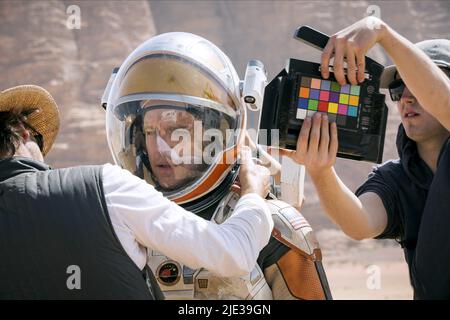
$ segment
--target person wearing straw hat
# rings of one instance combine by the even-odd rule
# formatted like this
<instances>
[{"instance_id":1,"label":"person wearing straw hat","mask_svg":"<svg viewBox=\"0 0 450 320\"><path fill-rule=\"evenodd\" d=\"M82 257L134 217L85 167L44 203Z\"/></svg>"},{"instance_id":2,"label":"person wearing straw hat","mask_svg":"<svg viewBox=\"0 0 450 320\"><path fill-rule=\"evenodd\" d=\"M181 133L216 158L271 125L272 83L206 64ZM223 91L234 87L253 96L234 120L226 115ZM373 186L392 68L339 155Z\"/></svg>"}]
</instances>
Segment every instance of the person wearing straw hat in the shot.
<instances>
[{"instance_id":1,"label":"person wearing straw hat","mask_svg":"<svg viewBox=\"0 0 450 320\"><path fill-rule=\"evenodd\" d=\"M14 146L17 145L20 153L43 162L43 157L47 154L56 138L59 128L60 122L58 109L53 99L48 92L37 86L29 85L23 85L3 91L0 95L0 112L4 113L4 116L14 117L17 121L21 119L20 124L22 131L25 136L22 137L25 143L21 144L18 128L12 123L5 121L1 136L0 155L14 154ZM11 129L13 134L8 135L5 131ZM9 142L4 139L11 139Z\"/></svg>"},{"instance_id":2,"label":"person wearing straw hat","mask_svg":"<svg viewBox=\"0 0 450 320\"><path fill-rule=\"evenodd\" d=\"M172 256L195 268L204 267L224 276L247 274L253 268L259 252L268 242L273 225L268 208L262 198L268 193L269 177L268 170L253 163L249 150L242 150L241 185L242 198L237 205L235 215L222 225L217 225L198 217L165 198L150 185L125 170L113 165L83 166L61 169L52 169L42 161L51 148L60 127L58 106L47 91L37 86L25 85L7 89L0 94L0 299L150 299L163 297L149 268L140 268L132 258L134 251L144 251L149 247ZM133 235L133 243L122 243L129 240L130 231Z\"/></svg>"},{"instance_id":3,"label":"person wearing straw hat","mask_svg":"<svg viewBox=\"0 0 450 320\"><path fill-rule=\"evenodd\" d=\"M322 76L327 79L330 59L334 59L334 74L338 82L345 84L347 79L352 85L364 81L365 62L364 57L367 51L377 43L383 47L395 64L386 68L381 79L381 87L388 89L392 100L396 102L401 119L396 141L399 159L389 161L374 169L367 180L353 194L339 178L333 168L337 151L337 129L333 122L330 126L326 116L317 115L312 119L307 119L299 135L297 149L293 157L299 163L304 164L312 179L326 213L338 224L347 235L357 240L368 238L396 239L403 248L408 265L415 299L450 299L450 241L448 235L450 224L450 132L450 41L446 39L425 40L414 45L396 32L384 22L374 17L367 17L344 29L331 37L322 54ZM344 58L347 66L347 75L344 74Z\"/></svg>"}]
</instances>

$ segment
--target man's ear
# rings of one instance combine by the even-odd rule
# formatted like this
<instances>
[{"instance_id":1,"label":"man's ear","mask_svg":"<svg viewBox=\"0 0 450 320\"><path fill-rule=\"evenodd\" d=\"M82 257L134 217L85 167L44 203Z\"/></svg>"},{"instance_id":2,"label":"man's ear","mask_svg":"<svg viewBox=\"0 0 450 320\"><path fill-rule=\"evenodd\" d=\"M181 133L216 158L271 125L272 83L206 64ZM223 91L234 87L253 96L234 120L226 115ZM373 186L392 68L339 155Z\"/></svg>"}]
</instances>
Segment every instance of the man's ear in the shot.
<instances>
[{"instance_id":1,"label":"man's ear","mask_svg":"<svg viewBox=\"0 0 450 320\"><path fill-rule=\"evenodd\" d=\"M29 132L21 122L19 126L21 130L21 135L24 141L25 142L29 140L30 138L30 134Z\"/></svg>"}]
</instances>

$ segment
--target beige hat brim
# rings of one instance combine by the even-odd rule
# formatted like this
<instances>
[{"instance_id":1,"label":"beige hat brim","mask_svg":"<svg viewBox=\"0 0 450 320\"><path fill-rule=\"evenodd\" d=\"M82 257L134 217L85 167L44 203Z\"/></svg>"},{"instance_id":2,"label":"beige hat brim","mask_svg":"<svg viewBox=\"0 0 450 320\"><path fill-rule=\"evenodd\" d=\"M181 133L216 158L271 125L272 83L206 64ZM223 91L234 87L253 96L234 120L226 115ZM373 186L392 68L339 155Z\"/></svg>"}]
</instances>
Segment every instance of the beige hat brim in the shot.
<instances>
[{"instance_id":1,"label":"beige hat brim","mask_svg":"<svg viewBox=\"0 0 450 320\"><path fill-rule=\"evenodd\" d=\"M393 80L394 82L395 75L397 70L395 65L390 65L392 66L388 66L384 69L380 79L380 88L387 89L389 85Z\"/></svg>"},{"instance_id":2,"label":"beige hat brim","mask_svg":"<svg viewBox=\"0 0 450 320\"><path fill-rule=\"evenodd\" d=\"M380 78L380 88L382 88L387 89L390 83L395 80L397 69L395 65L392 65L385 67ZM449 68L449 65L448 65L439 61L432 60L437 66Z\"/></svg>"},{"instance_id":3,"label":"beige hat brim","mask_svg":"<svg viewBox=\"0 0 450 320\"><path fill-rule=\"evenodd\" d=\"M60 125L59 110L57 105L50 93L41 87L33 85L20 85L0 92L0 112L10 111L16 108L21 108L24 112L33 110L37 110L27 115L27 123L42 135L43 139L43 148L42 152L44 156L49 152L56 138Z\"/></svg>"}]
</instances>

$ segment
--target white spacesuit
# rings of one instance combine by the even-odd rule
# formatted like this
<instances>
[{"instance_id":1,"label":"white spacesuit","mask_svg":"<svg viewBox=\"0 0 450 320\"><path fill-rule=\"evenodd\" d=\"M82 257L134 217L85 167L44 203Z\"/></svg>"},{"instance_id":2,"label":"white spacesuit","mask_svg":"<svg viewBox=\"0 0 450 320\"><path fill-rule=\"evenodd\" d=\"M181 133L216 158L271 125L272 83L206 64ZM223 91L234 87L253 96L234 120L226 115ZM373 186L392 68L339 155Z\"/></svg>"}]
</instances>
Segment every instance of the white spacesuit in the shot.
<instances>
[{"instance_id":1,"label":"white spacesuit","mask_svg":"<svg viewBox=\"0 0 450 320\"><path fill-rule=\"evenodd\" d=\"M219 224L231 216L239 195L239 183L236 178L239 168L237 156L240 148L248 142L247 125L258 126L258 117L245 107L249 104L253 106L252 110L258 112L265 84L255 85L255 78L249 71L244 82L240 83L239 78L229 59L222 51L209 41L193 34L176 32L164 34L152 38L138 47L111 76L102 102L107 110L107 134L109 146L116 163L136 175L144 179L171 200L202 217ZM256 265L251 273L243 277L223 278L203 269L194 270L155 251L148 251L148 265L152 270L166 298L171 299L331 299L325 274L322 267L320 249L309 224L294 207L270 194L267 199L275 225L272 237L267 246L261 251ZM300 191L281 173L281 189ZM261 65L254 63L248 65L260 71ZM277 162L266 155L273 165ZM277 165L271 172L277 173Z\"/></svg>"}]
</instances>

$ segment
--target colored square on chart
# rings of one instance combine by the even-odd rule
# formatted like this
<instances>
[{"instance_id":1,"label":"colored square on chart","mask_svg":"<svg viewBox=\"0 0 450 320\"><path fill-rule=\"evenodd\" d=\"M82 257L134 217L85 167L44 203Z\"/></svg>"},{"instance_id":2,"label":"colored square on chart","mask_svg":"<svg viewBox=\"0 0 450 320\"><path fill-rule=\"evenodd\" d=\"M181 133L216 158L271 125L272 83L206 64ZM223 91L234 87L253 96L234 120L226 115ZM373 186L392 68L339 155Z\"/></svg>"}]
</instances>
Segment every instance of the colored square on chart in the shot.
<instances>
[{"instance_id":1,"label":"colored square on chart","mask_svg":"<svg viewBox=\"0 0 450 320\"><path fill-rule=\"evenodd\" d=\"M309 90L311 89L304 87L300 87L299 93L299 97L304 98L309 98Z\"/></svg>"},{"instance_id":2,"label":"colored square on chart","mask_svg":"<svg viewBox=\"0 0 450 320\"><path fill-rule=\"evenodd\" d=\"M340 92L342 93L349 94L350 92L350 85L346 84L347 85L342 86Z\"/></svg>"},{"instance_id":3,"label":"colored square on chart","mask_svg":"<svg viewBox=\"0 0 450 320\"><path fill-rule=\"evenodd\" d=\"M340 92L340 88L341 88L339 84L339 83L333 81L332 83L331 81L331 91L336 92Z\"/></svg>"},{"instance_id":4,"label":"colored square on chart","mask_svg":"<svg viewBox=\"0 0 450 320\"><path fill-rule=\"evenodd\" d=\"M334 102L338 103L339 101L339 93L337 92L333 92L331 91L329 95L329 100L330 102Z\"/></svg>"},{"instance_id":5,"label":"colored square on chart","mask_svg":"<svg viewBox=\"0 0 450 320\"><path fill-rule=\"evenodd\" d=\"M317 111L318 107L318 100L314 100L310 99L308 103L308 110L312 110Z\"/></svg>"},{"instance_id":6,"label":"colored square on chart","mask_svg":"<svg viewBox=\"0 0 450 320\"><path fill-rule=\"evenodd\" d=\"M318 111L308 110L307 113L307 117L313 117L313 115Z\"/></svg>"},{"instance_id":7,"label":"colored square on chart","mask_svg":"<svg viewBox=\"0 0 450 320\"><path fill-rule=\"evenodd\" d=\"M351 95L355 95L359 96L360 94L360 86L351 86L350 93Z\"/></svg>"},{"instance_id":8,"label":"colored square on chart","mask_svg":"<svg viewBox=\"0 0 450 320\"><path fill-rule=\"evenodd\" d=\"M331 81L326 80L322 80L321 83L321 88L322 90L326 90L329 91L331 86Z\"/></svg>"},{"instance_id":9,"label":"colored square on chart","mask_svg":"<svg viewBox=\"0 0 450 320\"><path fill-rule=\"evenodd\" d=\"M339 115L337 115L336 124L339 126L345 126L346 124L346 122L347 116L337 114Z\"/></svg>"},{"instance_id":10,"label":"colored square on chart","mask_svg":"<svg viewBox=\"0 0 450 320\"><path fill-rule=\"evenodd\" d=\"M338 110L338 104L336 103L330 102L328 106L328 113L331 113L336 114Z\"/></svg>"},{"instance_id":11,"label":"colored square on chart","mask_svg":"<svg viewBox=\"0 0 450 320\"><path fill-rule=\"evenodd\" d=\"M301 109L297 109L297 111L296 118L299 119L305 119L307 114L307 110Z\"/></svg>"},{"instance_id":12,"label":"colored square on chart","mask_svg":"<svg viewBox=\"0 0 450 320\"><path fill-rule=\"evenodd\" d=\"M306 87L309 88L311 83L311 78L309 77L302 77L301 81L301 85L302 87Z\"/></svg>"},{"instance_id":13,"label":"colored square on chart","mask_svg":"<svg viewBox=\"0 0 450 320\"><path fill-rule=\"evenodd\" d=\"M358 127L357 118L358 117L351 117L347 116L346 119L346 127L351 128L356 128Z\"/></svg>"},{"instance_id":14,"label":"colored square on chart","mask_svg":"<svg viewBox=\"0 0 450 320\"><path fill-rule=\"evenodd\" d=\"M348 104L349 100L349 95L347 94L340 94L339 103L342 104Z\"/></svg>"},{"instance_id":15,"label":"colored square on chart","mask_svg":"<svg viewBox=\"0 0 450 320\"><path fill-rule=\"evenodd\" d=\"M335 114L328 114L328 119L330 123L335 122L336 122L337 115Z\"/></svg>"},{"instance_id":16,"label":"colored square on chart","mask_svg":"<svg viewBox=\"0 0 450 320\"><path fill-rule=\"evenodd\" d=\"M349 100L349 105L356 106L360 105L359 104L359 96L350 95Z\"/></svg>"},{"instance_id":17,"label":"colored square on chart","mask_svg":"<svg viewBox=\"0 0 450 320\"><path fill-rule=\"evenodd\" d=\"M320 89L321 84L321 80L319 79L313 78L311 79L311 83L310 87L314 89Z\"/></svg>"},{"instance_id":18,"label":"colored square on chart","mask_svg":"<svg viewBox=\"0 0 450 320\"><path fill-rule=\"evenodd\" d=\"M319 100L325 101L329 101L329 91L322 91L321 89L320 93Z\"/></svg>"},{"instance_id":19,"label":"colored square on chart","mask_svg":"<svg viewBox=\"0 0 450 320\"><path fill-rule=\"evenodd\" d=\"M313 99L318 100L319 98L319 96L320 90L316 89L310 89L310 99Z\"/></svg>"},{"instance_id":20,"label":"colored square on chart","mask_svg":"<svg viewBox=\"0 0 450 320\"><path fill-rule=\"evenodd\" d=\"M340 104L338 108L338 114L343 115L347 115L347 111L348 107L349 106L345 105Z\"/></svg>"},{"instance_id":21,"label":"colored square on chart","mask_svg":"<svg viewBox=\"0 0 450 320\"><path fill-rule=\"evenodd\" d=\"M349 106L348 109L348 116L355 117L357 117L357 112L358 108L357 107Z\"/></svg>"},{"instance_id":22,"label":"colored square on chart","mask_svg":"<svg viewBox=\"0 0 450 320\"><path fill-rule=\"evenodd\" d=\"M327 112L328 110L328 102L324 101L320 101L319 100L318 111L323 112Z\"/></svg>"},{"instance_id":23,"label":"colored square on chart","mask_svg":"<svg viewBox=\"0 0 450 320\"><path fill-rule=\"evenodd\" d=\"M307 109L308 107L308 103L309 99L299 98L298 103L298 108L303 109Z\"/></svg>"}]
</instances>

